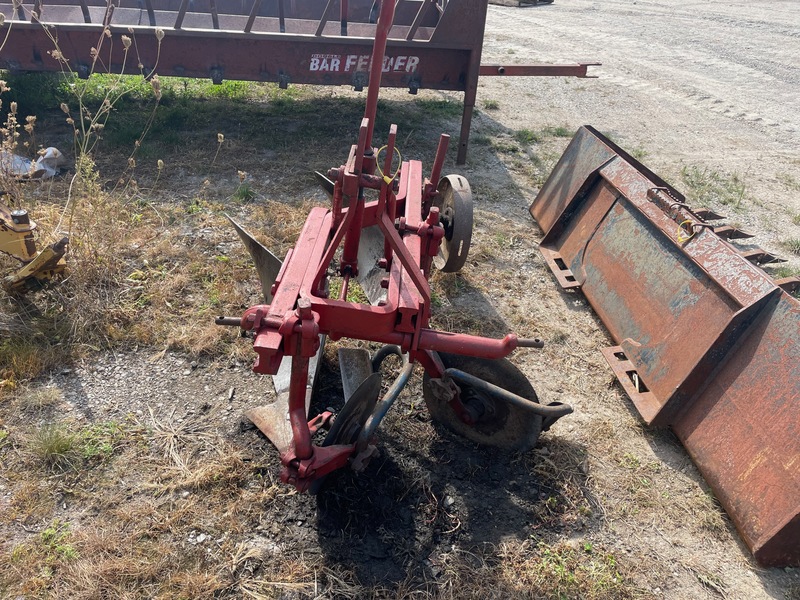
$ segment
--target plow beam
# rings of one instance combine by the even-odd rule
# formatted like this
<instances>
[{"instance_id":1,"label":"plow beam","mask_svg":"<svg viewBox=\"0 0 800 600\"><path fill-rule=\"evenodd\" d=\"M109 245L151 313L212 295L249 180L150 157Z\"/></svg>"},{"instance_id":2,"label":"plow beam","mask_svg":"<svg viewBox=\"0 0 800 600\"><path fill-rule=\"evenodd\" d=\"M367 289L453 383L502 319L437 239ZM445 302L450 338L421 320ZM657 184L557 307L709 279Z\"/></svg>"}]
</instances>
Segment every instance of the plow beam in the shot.
<instances>
[{"instance_id":1,"label":"plow beam","mask_svg":"<svg viewBox=\"0 0 800 600\"><path fill-rule=\"evenodd\" d=\"M685 203L683 196L591 127L581 127L530 208L531 213L545 233L539 249L563 288L580 288L617 344L602 353L646 423L670 427L676 432L757 559L764 565L800 565L800 303L751 262Z\"/></svg>"}]
</instances>

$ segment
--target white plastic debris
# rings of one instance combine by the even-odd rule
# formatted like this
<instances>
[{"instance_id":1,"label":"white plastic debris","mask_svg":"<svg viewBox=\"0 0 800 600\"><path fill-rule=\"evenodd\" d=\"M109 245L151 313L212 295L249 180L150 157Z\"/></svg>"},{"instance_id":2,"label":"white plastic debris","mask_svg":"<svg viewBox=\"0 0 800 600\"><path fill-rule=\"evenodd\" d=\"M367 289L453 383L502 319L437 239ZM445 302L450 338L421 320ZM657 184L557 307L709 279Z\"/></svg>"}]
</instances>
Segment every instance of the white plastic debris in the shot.
<instances>
[{"instance_id":1,"label":"white plastic debris","mask_svg":"<svg viewBox=\"0 0 800 600\"><path fill-rule=\"evenodd\" d=\"M33 178L37 178L46 179L51 178L59 174L60 170L68 166L69 162L57 148L53 147L48 147L39 157L36 161ZM42 174L37 176L41 172Z\"/></svg>"},{"instance_id":2,"label":"white plastic debris","mask_svg":"<svg viewBox=\"0 0 800 600\"><path fill-rule=\"evenodd\" d=\"M42 180L54 177L70 163L56 147L49 147L40 152L40 156L34 161L6 151L0 151L0 171L14 177L25 179L37 179Z\"/></svg>"}]
</instances>

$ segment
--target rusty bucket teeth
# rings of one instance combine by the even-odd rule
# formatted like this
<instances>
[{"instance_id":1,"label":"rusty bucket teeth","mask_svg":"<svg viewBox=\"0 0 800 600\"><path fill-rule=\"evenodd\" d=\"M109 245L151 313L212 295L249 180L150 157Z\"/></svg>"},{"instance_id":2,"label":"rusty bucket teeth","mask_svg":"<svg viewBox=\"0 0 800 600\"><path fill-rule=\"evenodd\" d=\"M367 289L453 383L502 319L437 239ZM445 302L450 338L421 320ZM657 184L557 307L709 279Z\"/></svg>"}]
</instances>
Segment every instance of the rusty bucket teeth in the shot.
<instances>
[{"instance_id":1,"label":"rusty bucket teeth","mask_svg":"<svg viewBox=\"0 0 800 600\"><path fill-rule=\"evenodd\" d=\"M775 284L782 289L788 293L792 293L800 289L800 277L788 277L775 280Z\"/></svg>"},{"instance_id":2,"label":"rusty bucket teeth","mask_svg":"<svg viewBox=\"0 0 800 600\"><path fill-rule=\"evenodd\" d=\"M272 296L271 289L281 269L282 262L266 248L261 244L246 230L231 217L225 213L225 215L234 227L254 262L262 288L266 303L272 302Z\"/></svg>"},{"instance_id":3,"label":"rusty bucket teeth","mask_svg":"<svg viewBox=\"0 0 800 600\"><path fill-rule=\"evenodd\" d=\"M729 225L715 227L713 228L715 233L720 237L724 239L746 239L754 237L754 235Z\"/></svg>"},{"instance_id":4,"label":"rusty bucket teeth","mask_svg":"<svg viewBox=\"0 0 800 600\"><path fill-rule=\"evenodd\" d=\"M786 259L780 258L761 248L756 247L751 249L739 251L741 255L747 260L756 265L761 265L771 263L778 263L787 262Z\"/></svg>"},{"instance_id":5,"label":"rusty bucket teeth","mask_svg":"<svg viewBox=\"0 0 800 600\"><path fill-rule=\"evenodd\" d=\"M725 217L708 208L700 208L698 209L692 209L692 211L696 216L705 221L711 221L724 219Z\"/></svg>"}]
</instances>

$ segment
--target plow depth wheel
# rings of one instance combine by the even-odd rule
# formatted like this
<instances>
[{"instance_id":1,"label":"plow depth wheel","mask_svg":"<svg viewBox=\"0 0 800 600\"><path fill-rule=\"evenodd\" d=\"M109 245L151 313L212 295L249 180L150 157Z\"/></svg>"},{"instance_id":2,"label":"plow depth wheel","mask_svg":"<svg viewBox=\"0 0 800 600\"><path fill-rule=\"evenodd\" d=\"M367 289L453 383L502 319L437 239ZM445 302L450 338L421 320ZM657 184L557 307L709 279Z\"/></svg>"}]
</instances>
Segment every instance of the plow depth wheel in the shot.
<instances>
[{"instance_id":1,"label":"plow depth wheel","mask_svg":"<svg viewBox=\"0 0 800 600\"><path fill-rule=\"evenodd\" d=\"M457 272L463 267L467 259L470 246L473 226L473 205L470 185L466 179L459 175L448 175L441 179L438 186L439 194L432 205L440 209L440 224L445 228L445 235L442 240L439 253L434 259L434 263L441 272Z\"/></svg>"},{"instance_id":2,"label":"plow depth wheel","mask_svg":"<svg viewBox=\"0 0 800 600\"><path fill-rule=\"evenodd\" d=\"M430 377L426 372L423 382L423 395L432 418L454 432L480 444L518 451L527 451L535 445L541 431L542 417L468 385L459 383L461 402L481 415L473 424L464 423L447 402L436 397L431 388ZM504 359L492 360L460 355L440 353L440 357L445 367L458 369L534 402L538 402L536 394L528 379L511 363Z\"/></svg>"}]
</instances>

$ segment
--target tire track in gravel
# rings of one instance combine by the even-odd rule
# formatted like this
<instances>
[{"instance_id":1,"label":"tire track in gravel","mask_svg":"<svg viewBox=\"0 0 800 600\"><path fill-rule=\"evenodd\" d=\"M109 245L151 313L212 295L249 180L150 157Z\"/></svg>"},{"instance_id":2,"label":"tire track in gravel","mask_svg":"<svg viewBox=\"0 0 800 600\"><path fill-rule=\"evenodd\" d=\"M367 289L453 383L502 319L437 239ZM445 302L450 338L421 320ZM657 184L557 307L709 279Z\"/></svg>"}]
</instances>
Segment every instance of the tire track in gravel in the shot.
<instances>
[{"instance_id":1,"label":"tire track in gravel","mask_svg":"<svg viewBox=\"0 0 800 600\"><path fill-rule=\"evenodd\" d=\"M712 25L698 40L696 19L691 15L661 13L657 19L690 20L693 27L682 28L671 23L659 27L653 14L642 14L626 10L622 14L632 19L626 27L613 30L586 27L575 44L584 55L589 47L607 67L601 70L602 81L665 101L744 123L757 128L771 137L776 134L763 129L768 128L800 141L800 110L790 108L799 104L795 84L800 78L800 67L795 56L793 64L784 64L781 59L791 48L772 30L764 31L768 40L748 38L747 43L759 47L760 61L740 60L746 54L741 47L741 37L728 18L702 19ZM541 28L555 34L562 49L565 37L574 35L576 18L586 19L585 11L581 16L567 9L562 14L520 13L514 17L532 31ZM740 39L740 43L721 57L714 39ZM546 51L536 58L558 62L563 61L563 50L559 48L560 60ZM769 29L770 23L748 21L749 25L758 29ZM768 64L780 63L781 68L766 73ZM620 15L604 14L604 20L618 20ZM542 36L543 45L547 45L548 37Z\"/></svg>"}]
</instances>

